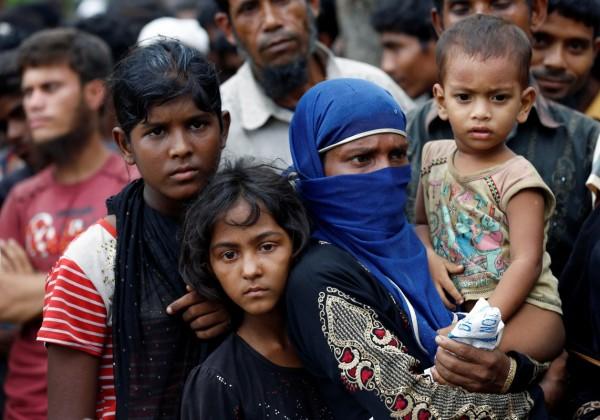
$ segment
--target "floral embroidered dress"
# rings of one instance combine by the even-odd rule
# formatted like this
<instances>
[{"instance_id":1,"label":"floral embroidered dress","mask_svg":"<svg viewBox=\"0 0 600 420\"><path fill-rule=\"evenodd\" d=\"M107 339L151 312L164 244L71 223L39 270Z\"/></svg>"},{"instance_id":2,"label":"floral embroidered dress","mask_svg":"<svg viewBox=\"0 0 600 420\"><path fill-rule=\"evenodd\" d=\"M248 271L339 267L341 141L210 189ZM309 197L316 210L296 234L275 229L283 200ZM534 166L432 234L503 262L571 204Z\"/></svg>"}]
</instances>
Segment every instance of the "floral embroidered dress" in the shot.
<instances>
[{"instance_id":1,"label":"floral embroidered dress","mask_svg":"<svg viewBox=\"0 0 600 420\"><path fill-rule=\"evenodd\" d=\"M469 393L463 389L437 384L421 372L429 366L428 359L417 343L408 317L391 295L353 256L336 246L324 243L314 243L309 246L290 273L286 293L288 332L307 370L317 378L317 384L337 418L348 420L373 418L422 419L502 419L547 418L540 387L532 384L543 371L542 366L525 356L513 352L509 353L517 362L517 374L508 394Z\"/></svg>"},{"instance_id":2,"label":"floral embroidered dress","mask_svg":"<svg viewBox=\"0 0 600 420\"><path fill-rule=\"evenodd\" d=\"M467 175L460 174L453 162L456 146L454 140L441 140L424 144L421 182L432 244L437 254L454 263L464 265L465 271L451 277L467 301L490 297L510 263L510 239L506 212L509 201L516 194L525 189L534 188L543 193L546 202L544 215L545 221L544 250L547 240L548 221L554 209L554 196L532 165L523 156L516 156L506 162L483 171ZM562 314L560 299L558 295L558 282L550 270L550 256L544 251L542 271L537 282L526 301L536 306Z\"/></svg>"}]
</instances>

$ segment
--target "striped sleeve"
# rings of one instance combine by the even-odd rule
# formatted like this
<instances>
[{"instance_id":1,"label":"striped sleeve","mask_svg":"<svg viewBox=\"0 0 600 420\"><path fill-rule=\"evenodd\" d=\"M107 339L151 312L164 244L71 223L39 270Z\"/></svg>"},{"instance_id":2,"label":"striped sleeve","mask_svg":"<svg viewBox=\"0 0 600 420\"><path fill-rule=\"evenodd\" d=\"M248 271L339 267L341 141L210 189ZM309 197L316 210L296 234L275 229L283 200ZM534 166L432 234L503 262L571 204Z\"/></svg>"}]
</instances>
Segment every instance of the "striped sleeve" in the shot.
<instances>
[{"instance_id":1,"label":"striped sleeve","mask_svg":"<svg viewBox=\"0 0 600 420\"><path fill-rule=\"evenodd\" d=\"M107 313L104 301L92 282L77 263L63 256L57 263L47 278L43 314L43 322L38 334L38 340L69 347L83 351L94 356L101 357L107 332Z\"/></svg>"}]
</instances>

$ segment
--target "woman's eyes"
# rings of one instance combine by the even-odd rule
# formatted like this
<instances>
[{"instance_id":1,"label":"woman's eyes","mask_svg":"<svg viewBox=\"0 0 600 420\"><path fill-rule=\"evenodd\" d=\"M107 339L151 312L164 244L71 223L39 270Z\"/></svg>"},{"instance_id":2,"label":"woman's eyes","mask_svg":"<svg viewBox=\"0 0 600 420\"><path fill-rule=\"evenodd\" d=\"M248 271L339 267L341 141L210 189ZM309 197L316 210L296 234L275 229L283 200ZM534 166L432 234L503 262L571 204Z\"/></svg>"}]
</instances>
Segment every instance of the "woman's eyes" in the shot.
<instances>
[{"instance_id":1,"label":"woman's eyes","mask_svg":"<svg viewBox=\"0 0 600 420\"><path fill-rule=\"evenodd\" d=\"M272 242L267 242L265 243L264 243L259 246L259 250L265 252L271 252L275 250L277 246L278 245Z\"/></svg>"},{"instance_id":2,"label":"woman's eyes","mask_svg":"<svg viewBox=\"0 0 600 420\"><path fill-rule=\"evenodd\" d=\"M221 258L226 261L231 261L235 259L238 253L232 250L227 250L229 251L226 251L221 254Z\"/></svg>"},{"instance_id":3,"label":"woman's eyes","mask_svg":"<svg viewBox=\"0 0 600 420\"><path fill-rule=\"evenodd\" d=\"M350 161L353 163L358 164L364 164L370 161L371 156L367 154L359 154L361 155L356 155L352 157L351 157Z\"/></svg>"}]
</instances>

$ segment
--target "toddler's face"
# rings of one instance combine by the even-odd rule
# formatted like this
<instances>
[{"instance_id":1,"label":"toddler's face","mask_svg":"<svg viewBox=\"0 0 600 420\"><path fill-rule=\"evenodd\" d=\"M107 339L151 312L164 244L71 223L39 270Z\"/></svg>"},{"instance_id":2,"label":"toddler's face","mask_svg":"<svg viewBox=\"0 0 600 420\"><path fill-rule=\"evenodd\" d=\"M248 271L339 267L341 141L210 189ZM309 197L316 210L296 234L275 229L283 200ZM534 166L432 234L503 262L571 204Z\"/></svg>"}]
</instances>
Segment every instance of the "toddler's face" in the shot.
<instances>
[{"instance_id":1,"label":"toddler's face","mask_svg":"<svg viewBox=\"0 0 600 420\"><path fill-rule=\"evenodd\" d=\"M519 70L510 58L501 57L484 60L459 53L448 58L443 83L434 85L434 92L438 105L438 111L441 118L450 121L459 150L472 153L488 153L501 149L509 133L515 125L526 121L535 97L534 88L523 89L519 80Z\"/></svg>"},{"instance_id":2,"label":"toddler's face","mask_svg":"<svg viewBox=\"0 0 600 420\"><path fill-rule=\"evenodd\" d=\"M286 231L281 228L270 214L263 207L257 221L249 226L239 226L248 220L250 208L246 201L241 201L232 208L215 224L210 246L210 264L215 275L229 298L247 314L262 315L272 312L283 295L293 252L292 242Z\"/></svg>"}]
</instances>

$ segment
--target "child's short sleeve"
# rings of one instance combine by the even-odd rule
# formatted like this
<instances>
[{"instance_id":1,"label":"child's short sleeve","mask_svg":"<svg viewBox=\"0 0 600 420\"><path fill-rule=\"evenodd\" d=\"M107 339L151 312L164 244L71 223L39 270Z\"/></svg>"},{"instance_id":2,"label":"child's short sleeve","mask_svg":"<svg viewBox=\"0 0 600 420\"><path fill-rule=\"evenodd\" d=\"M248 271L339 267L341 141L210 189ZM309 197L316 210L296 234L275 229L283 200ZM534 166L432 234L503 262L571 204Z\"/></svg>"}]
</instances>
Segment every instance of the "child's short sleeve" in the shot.
<instances>
[{"instance_id":1,"label":"child's short sleeve","mask_svg":"<svg viewBox=\"0 0 600 420\"><path fill-rule=\"evenodd\" d=\"M439 164L442 160L445 161L456 149L456 145L454 140L433 140L426 143L423 148L421 167L421 175L428 173L432 166Z\"/></svg>"},{"instance_id":2,"label":"child's short sleeve","mask_svg":"<svg viewBox=\"0 0 600 420\"><path fill-rule=\"evenodd\" d=\"M47 276L43 313L43 321L37 337L39 341L70 347L101 358L109 329L109 310L107 305L114 290L114 275L111 267L114 260L113 246L117 244L111 232L107 232L101 224L94 224L73 241Z\"/></svg>"}]
</instances>

